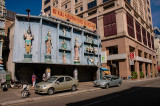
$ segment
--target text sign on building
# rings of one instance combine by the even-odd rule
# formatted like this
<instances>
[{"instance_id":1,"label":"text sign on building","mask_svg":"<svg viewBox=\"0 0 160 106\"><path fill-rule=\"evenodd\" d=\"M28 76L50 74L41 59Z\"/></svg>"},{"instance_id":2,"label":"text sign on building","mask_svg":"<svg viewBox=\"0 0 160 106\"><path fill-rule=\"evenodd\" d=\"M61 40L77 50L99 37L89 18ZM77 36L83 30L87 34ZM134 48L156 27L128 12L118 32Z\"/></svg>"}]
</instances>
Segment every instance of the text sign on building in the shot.
<instances>
[{"instance_id":1,"label":"text sign on building","mask_svg":"<svg viewBox=\"0 0 160 106\"><path fill-rule=\"evenodd\" d=\"M87 21L77 16L75 16L66 12L63 11L53 7L52 6L51 15L65 20L69 19L70 21L71 22L77 24L81 26L85 26L89 29L94 30L96 30L96 24L93 23L89 21Z\"/></svg>"},{"instance_id":2,"label":"text sign on building","mask_svg":"<svg viewBox=\"0 0 160 106\"><path fill-rule=\"evenodd\" d=\"M134 65L135 53L136 52L130 52L129 55L129 63L130 65Z\"/></svg>"},{"instance_id":3,"label":"text sign on building","mask_svg":"<svg viewBox=\"0 0 160 106\"><path fill-rule=\"evenodd\" d=\"M102 51L104 52L101 52L101 63L107 63L107 58L106 51Z\"/></svg>"}]
</instances>

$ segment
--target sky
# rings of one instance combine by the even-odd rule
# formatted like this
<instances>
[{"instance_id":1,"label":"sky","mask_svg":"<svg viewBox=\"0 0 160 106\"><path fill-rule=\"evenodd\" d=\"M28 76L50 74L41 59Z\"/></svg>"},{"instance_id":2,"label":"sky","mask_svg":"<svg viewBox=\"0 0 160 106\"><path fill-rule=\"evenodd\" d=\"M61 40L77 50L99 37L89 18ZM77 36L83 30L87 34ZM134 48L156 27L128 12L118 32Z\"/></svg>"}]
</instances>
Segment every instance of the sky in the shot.
<instances>
[{"instance_id":1,"label":"sky","mask_svg":"<svg viewBox=\"0 0 160 106\"><path fill-rule=\"evenodd\" d=\"M41 10L42 4L42 0L5 0L6 2L6 7L7 9L15 12L21 14L27 14L26 9L30 9L31 11L31 15L39 15ZM160 0L150 0L151 2L152 19L153 23L153 27L158 26L156 27L160 28Z\"/></svg>"}]
</instances>

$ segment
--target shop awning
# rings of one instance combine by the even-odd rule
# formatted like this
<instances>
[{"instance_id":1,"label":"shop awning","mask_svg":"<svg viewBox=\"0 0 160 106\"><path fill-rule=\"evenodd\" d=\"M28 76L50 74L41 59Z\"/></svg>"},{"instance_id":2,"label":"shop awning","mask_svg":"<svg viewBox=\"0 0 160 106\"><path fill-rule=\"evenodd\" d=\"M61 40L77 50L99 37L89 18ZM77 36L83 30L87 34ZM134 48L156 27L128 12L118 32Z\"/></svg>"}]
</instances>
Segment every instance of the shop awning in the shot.
<instances>
[{"instance_id":1,"label":"shop awning","mask_svg":"<svg viewBox=\"0 0 160 106\"><path fill-rule=\"evenodd\" d=\"M101 71L110 71L106 68L101 67L100 70Z\"/></svg>"}]
</instances>

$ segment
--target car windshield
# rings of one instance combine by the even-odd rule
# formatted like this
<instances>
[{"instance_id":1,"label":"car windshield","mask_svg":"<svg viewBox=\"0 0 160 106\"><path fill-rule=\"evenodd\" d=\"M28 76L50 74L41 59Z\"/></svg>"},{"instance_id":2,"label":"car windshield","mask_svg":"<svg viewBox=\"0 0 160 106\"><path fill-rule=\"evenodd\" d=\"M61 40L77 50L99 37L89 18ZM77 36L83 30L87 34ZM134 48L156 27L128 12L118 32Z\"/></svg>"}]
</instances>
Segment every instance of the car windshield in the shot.
<instances>
[{"instance_id":1,"label":"car windshield","mask_svg":"<svg viewBox=\"0 0 160 106\"><path fill-rule=\"evenodd\" d=\"M53 77L49 78L46 82L52 83L58 78L56 77Z\"/></svg>"},{"instance_id":2,"label":"car windshield","mask_svg":"<svg viewBox=\"0 0 160 106\"><path fill-rule=\"evenodd\" d=\"M105 76L101 79L104 80L110 80L111 78L112 77Z\"/></svg>"}]
</instances>

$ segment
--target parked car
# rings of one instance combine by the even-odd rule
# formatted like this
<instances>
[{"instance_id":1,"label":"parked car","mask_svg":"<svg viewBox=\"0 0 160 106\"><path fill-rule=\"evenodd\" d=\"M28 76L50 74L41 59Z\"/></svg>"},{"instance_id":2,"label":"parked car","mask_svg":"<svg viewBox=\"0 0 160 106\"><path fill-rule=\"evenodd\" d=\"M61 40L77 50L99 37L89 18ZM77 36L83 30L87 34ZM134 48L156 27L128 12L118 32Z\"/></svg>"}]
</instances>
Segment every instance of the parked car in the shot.
<instances>
[{"instance_id":1,"label":"parked car","mask_svg":"<svg viewBox=\"0 0 160 106\"><path fill-rule=\"evenodd\" d=\"M38 93L46 93L50 95L54 94L55 92L60 91L69 90L76 91L76 90L79 85L79 84L78 80L75 79L69 76L53 76L51 77L47 80L43 82L37 83L36 87L35 88L35 92Z\"/></svg>"},{"instance_id":2,"label":"parked car","mask_svg":"<svg viewBox=\"0 0 160 106\"><path fill-rule=\"evenodd\" d=\"M96 80L92 83L94 83L94 86L100 86L102 88L108 88L112 86L120 86L122 83L122 78L121 80L118 76L114 75L107 75L105 76L101 79L100 80Z\"/></svg>"}]
</instances>

